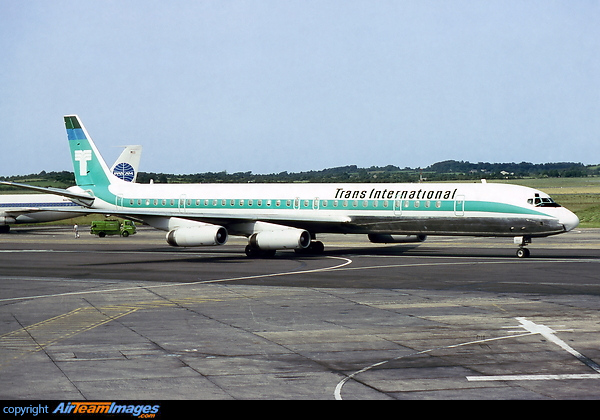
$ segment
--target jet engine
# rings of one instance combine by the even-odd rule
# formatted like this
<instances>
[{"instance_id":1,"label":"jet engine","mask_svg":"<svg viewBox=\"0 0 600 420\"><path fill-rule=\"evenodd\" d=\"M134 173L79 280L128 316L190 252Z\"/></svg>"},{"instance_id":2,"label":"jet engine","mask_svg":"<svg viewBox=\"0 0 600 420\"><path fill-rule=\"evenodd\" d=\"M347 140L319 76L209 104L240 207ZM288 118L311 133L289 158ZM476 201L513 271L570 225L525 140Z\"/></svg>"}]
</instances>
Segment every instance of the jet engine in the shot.
<instances>
[{"instance_id":1,"label":"jet engine","mask_svg":"<svg viewBox=\"0 0 600 420\"><path fill-rule=\"evenodd\" d=\"M311 242L311 237L308 231L294 228L287 228L289 229L263 231L252 234L249 239L249 245L253 248L263 250L292 249L303 249L308 247Z\"/></svg>"},{"instance_id":2,"label":"jet engine","mask_svg":"<svg viewBox=\"0 0 600 420\"><path fill-rule=\"evenodd\" d=\"M221 245L225 244L228 238L227 230L221 226L207 224L202 226L194 227L182 227L169 231L166 236L167 243L172 246L190 247L197 246L206 246Z\"/></svg>"},{"instance_id":3,"label":"jet engine","mask_svg":"<svg viewBox=\"0 0 600 420\"><path fill-rule=\"evenodd\" d=\"M368 237L371 242L376 243L414 243L426 241L427 235L422 234L416 235L405 235L383 234L369 234Z\"/></svg>"},{"instance_id":4,"label":"jet engine","mask_svg":"<svg viewBox=\"0 0 600 420\"><path fill-rule=\"evenodd\" d=\"M14 217L8 216L0 216L0 225L11 224L16 223L16 219Z\"/></svg>"}]
</instances>

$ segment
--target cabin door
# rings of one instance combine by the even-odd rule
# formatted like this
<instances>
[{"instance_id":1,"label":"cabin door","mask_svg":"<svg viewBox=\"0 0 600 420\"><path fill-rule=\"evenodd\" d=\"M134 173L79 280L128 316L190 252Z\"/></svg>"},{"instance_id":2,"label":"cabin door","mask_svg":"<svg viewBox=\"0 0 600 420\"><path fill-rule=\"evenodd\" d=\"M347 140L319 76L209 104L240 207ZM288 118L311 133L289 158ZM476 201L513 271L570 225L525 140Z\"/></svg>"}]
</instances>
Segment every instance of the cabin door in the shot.
<instances>
[{"instance_id":1,"label":"cabin door","mask_svg":"<svg viewBox=\"0 0 600 420\"><path fill-rule=\"evenodd\" d=\"M393 204L394 215L402 215L402 200L395 200L394 199Z\"/></svg>"},{"instance_id":2,"label":"cabin door","mask_svg":"<svg viewBox=\"0 0 600 420\"><path fill-rule=\"evenodd\" d=\"M465 199L464 195L457 195L454 204L454 211L456 216L464 216L464 207Z\"/></svg>"},{"instance_id":3,"label":"cabin door","mask_svg":"<svg viewBox=\"0 0 600 420\"><path fill-rule=\"evenodd\" d=\"M187 198L185 194L181 194L183 195L180 195L178 204L179 212L185 212L186 206L186 198Z\"/></svg>"}]
</instances>

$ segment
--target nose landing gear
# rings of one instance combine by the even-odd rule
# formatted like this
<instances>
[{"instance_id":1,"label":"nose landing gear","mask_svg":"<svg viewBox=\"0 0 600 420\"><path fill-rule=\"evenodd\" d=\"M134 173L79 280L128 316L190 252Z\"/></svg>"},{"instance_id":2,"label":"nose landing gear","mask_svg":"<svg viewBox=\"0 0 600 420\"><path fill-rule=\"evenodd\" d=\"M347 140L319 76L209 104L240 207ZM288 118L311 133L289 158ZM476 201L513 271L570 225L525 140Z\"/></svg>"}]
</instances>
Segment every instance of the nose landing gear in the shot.
<instances>
[{"instance_id":1,"label":"nose landing gear","mask_svg":"<svg viewBox=\"0 0 600 420\"><path fill-rule=\"evenodd\" d=\"M519 258L526 258L530 256L530 252L528 248L525 248L525 246L531 243L531 237L527 236L516 236L518 237L514 237L514 243L518 245L519 247L517 251L516 252L516 256Z\"/></svg>"}]
</instances>

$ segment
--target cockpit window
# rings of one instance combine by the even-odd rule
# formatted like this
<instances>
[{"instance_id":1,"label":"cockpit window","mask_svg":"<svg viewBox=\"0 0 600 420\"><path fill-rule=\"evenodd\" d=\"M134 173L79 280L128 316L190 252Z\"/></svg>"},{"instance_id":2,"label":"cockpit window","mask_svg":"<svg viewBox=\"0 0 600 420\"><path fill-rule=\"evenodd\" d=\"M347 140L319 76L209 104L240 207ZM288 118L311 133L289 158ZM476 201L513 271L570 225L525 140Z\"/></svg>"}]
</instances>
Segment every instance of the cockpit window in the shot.
<instances>
[{"instance_id":1,"label":"cockpit window","mask_svg":"<svg viewBox=\"0 0 600 420\"><path fill-rule=\"evenodd\" d=\"M537 207L562 207L557 203L551 198L549 197L541 197L536 192L535 197L535 198L527 200L529 204L531 204Z\"/></svg>"}]
</instances>

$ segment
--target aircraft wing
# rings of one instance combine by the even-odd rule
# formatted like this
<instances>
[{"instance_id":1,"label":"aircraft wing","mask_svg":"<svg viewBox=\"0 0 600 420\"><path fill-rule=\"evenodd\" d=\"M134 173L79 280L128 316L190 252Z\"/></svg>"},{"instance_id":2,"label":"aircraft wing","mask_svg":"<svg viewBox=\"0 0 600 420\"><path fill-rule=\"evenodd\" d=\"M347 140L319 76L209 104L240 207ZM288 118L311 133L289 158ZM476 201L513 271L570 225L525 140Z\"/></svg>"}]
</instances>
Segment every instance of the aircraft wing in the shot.
<instances>
[{"instance_id":1,"label":"aircraft wing","mask_svg":"<svg viewBox=\"0 0 600 420\"><path fill-rule=\"evenodd\" d=\"M166 218L173 217L211 223L217 222L226 224L231 222L250 221L255 221L259 220L277 222L277 221L304 222L331 222L346 223L351 221L351 218L346 216L339 216L333 217L324 215L318 216L295 217L292 219L284 215L272 214L262 216L254 214L238 214L198 212L186 211L187 212L169 211L150 211L121 209L117 208L112 209L104 208L77 208L77 212L93 214L108 214L121 217L142 220L145 218L162 217ZM73 212L73 209L45 208L34 208L41 211L45 210ZM93 199L91 196L86 198Z\"/></svg>"},{"instance_id":2,"label":"aircraft wing","mask_svg":"<svg viewBox=\"0 0 600 420\"><path fill-rule=\"evenodd\" d=\"M8 181L0 181L0 184L20 188L28 189L44 193L47 193L66 197L72 200L77 203L85 206L89 206L93 204L95 198L88 194L75 192L70 190L50 187L42 187L19 183L12 182Z\"/></svg>"}]
</instances>

